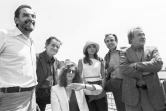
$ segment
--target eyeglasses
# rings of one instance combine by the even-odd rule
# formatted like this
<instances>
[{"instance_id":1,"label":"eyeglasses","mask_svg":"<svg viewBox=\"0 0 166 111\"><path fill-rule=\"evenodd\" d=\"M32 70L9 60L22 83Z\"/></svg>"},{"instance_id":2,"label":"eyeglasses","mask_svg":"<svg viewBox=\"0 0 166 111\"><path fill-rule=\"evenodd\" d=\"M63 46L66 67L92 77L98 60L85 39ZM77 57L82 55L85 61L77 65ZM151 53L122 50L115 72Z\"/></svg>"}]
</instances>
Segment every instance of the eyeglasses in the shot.
<instances>
[{"instance_id":1,"label":"eyeglasses","mask_svg":"<svg viewBox=\"0 0 166 111\"><path fill-rule=\"evenodd\" d=\"M67 73L74 73L75 75L76 71L75 70L67 69Z\"/></svg>"}]
</instances>

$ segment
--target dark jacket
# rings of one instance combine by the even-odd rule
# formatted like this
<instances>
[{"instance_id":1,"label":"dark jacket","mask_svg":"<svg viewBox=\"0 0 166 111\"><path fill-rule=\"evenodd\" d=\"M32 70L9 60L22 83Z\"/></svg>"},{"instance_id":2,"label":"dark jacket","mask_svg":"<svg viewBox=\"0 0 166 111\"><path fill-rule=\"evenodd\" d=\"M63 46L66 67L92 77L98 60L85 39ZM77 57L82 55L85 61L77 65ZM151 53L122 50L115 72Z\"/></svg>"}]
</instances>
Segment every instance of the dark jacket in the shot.
<instances>
[{"instance_id":1,"label":"dark jacket","mask_svg":"<svg viewBox=\"0 0 166 111\"><path fill-rule=\"evenodd\" d=\"M45 50L44 52L37 54L36 53L37 61L37 71L36 69L37 77L38 84L36 88L37 90L42 84L48 76L48 72L47 65L48 65L45 60L45 55L44 57ZM54 65L54 71L56 83L58 78L57 72L57 68L59 68L59 64L60 64L58 60L54 57L55 60Z\"/></svg>"}]
</instances>

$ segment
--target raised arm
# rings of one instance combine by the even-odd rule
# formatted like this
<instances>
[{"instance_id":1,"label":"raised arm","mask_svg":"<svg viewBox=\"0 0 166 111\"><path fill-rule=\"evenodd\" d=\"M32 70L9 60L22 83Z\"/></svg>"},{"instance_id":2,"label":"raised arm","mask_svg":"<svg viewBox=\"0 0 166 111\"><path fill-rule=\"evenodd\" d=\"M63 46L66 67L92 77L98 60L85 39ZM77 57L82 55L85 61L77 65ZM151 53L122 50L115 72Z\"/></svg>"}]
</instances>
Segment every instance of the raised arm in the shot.
<instances>
[{"instance_id":1,"label":"raised arm","mask_svg":"<svg viewBox=\"0 0 166 111\"><path fill-rule=\"evenodd\" d=\"M100 85L92 84L77 83L76 83L73 83L67 86L69 87L66 88L74 89L72 90L78 91L83 89L86 95L97 95L101 93L102 91L102 87Z\"/></svg>"}]
</instances>

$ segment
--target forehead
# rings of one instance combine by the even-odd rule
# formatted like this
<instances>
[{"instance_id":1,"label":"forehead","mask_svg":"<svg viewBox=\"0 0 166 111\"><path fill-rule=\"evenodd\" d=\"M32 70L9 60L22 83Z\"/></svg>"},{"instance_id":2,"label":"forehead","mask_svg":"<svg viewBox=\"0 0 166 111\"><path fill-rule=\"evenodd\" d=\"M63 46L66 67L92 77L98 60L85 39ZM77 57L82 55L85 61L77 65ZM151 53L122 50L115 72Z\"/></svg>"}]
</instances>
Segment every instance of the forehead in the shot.
<instances>
[{"instance_id":1,"label":"forehead","mask_svg":"<svg viewBox=\"0 0 166 111\"><path fill-rule=\"evenodd\" d=\"M110 35L106 37L105 40L112 40L110 39L115 40L115 37L112 35Z\"/></svg>"},{"instance_id":2,"label":"forehead","mask_svg":"<svg viewBox=\"0 0 166 111\"><path fill-rule=\"evenodd\" d=\"M144 33L142 29L134 29L133 34L136 35L140 33Z\"/></svg>"},{"instance_id":3,"label":"forehead","mask_svg":"<svg viewBox=\"0 0 166 111\"><path fill-rule=\"evenodd\" d=\"M27 14L31 14L35 15L35 13L32 9L28 8L23 8L20 10L20 14L25 14L23 13Z\"/></svg>"},{"instance_id":4,"label":"forehead","mask_svg":"<svg viewBox=\"0 0 166 111\"><path fill-rule=\"evenodd\" d=\"M50 43L51 44L55 44L59 46L60 46L60 44L57 40L53 39L52 39Z\"/></svg>"}]
</instances>

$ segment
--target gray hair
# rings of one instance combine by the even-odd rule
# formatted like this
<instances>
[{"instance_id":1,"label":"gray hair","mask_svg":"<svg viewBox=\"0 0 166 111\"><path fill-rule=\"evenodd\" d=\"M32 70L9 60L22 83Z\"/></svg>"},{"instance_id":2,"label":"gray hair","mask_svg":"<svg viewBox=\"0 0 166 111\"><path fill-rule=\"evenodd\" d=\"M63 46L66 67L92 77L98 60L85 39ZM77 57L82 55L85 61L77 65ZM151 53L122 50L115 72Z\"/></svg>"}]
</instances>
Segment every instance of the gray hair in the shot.
<instances>
[{"instance_id":1,"label":"gray hair","mask_svg":"<svg viewBox=\"0 0 166 111\"><path fill-rule=\"evenodd\" d=\"M140 27L135 27L131 29L130 29L128 33L128 41L130 45L131 43L132 38L133 40L134 34L135 29L143 29Z\"/></svg>"}]
</instances>

